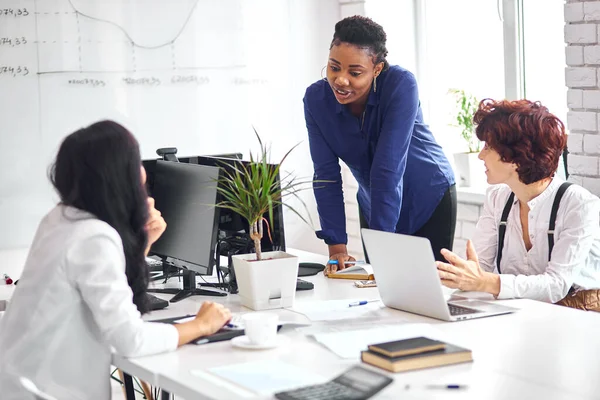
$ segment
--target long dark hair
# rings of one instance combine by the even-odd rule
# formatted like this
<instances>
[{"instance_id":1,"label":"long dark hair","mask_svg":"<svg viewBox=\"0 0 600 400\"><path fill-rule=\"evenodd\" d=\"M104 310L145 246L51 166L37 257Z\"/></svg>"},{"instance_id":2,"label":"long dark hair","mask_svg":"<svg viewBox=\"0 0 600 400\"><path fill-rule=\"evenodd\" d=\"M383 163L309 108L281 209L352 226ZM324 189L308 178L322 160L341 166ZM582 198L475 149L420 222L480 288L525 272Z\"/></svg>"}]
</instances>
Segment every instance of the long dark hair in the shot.
<instances>
[{"instance_id":1,"label":"long dark hair","mask_svg":"<svg viewBox=\"0 0 600 400\"><path fill-rule=\"evenodd\" d=\"M129 285L133 292L133 301L141 313L149 311L146 296L149 279L149 273L146 265L144 252L148 241L145 225L148 218L147 193L141 179L141 160L138 142L128 130L116 122L106 120L95 123L85 128L80 129L66 137L62 143L50 172L50 179L61 198L62 203L91 213L114 228L121 237L126 263L126 273Z\"/></svg>"}]
</instances>

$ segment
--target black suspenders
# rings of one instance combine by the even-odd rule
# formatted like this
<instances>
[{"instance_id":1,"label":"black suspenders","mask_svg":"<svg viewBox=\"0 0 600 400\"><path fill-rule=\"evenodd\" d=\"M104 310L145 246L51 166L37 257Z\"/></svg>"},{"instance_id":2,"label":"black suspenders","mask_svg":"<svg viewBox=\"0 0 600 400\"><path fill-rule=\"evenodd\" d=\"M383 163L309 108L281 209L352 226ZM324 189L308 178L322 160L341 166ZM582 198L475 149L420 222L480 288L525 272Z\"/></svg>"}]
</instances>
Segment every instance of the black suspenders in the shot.
<instances>
[{"instance_id":1,"label":"black suspenders","mask_svg":"<svg viewBox=\"0 0 600 400\"><path fill-rule=\"evenodd\" d=\"M502 258L502 254L508 216L513 204L515 195L512 191L503 210L500 222L499 229L499 234L497 256L496 261L498 273L501 273L500 267L500 263Z\"/></svg>"},{"instance_id":2,"label":"black suspenders","mask_svg":"<svg viewBox=\"0 0 600 400\"><path fill-rule=\"evenodd\" d=\"M556 218L560 202L564 193L572 183L564 182L559 188L555 196L550 217L548 233L548 243L549 247L548 260L550 259L554 244L554 233ZM507 223L508 216L514 201L514 193L511 193L503 210L500 222L498 240L498 246L496 262L498 273L501 273L500 264L502 258L502 254Z\"/></svg>"}]
</instances>

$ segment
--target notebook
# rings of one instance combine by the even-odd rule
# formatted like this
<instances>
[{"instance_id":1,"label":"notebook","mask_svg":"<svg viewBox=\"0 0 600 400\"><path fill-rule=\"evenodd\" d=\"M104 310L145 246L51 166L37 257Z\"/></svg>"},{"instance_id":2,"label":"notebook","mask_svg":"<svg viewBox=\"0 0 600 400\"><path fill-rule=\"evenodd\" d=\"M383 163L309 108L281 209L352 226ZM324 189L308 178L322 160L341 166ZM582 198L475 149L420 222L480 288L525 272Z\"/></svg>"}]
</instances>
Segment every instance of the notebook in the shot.
<instances>
[{"instance_id":1,"label":"notebook","mask_svg":"<svg viewBox=\"0 0 600 400\"><path fill-rule=\"evenodd\" d=\"M378 353L388 357L397 357L434 351L444 349L447 345L443 342L423 337L417 337L413 338L369 345L367 349L373 352Z\"/></svg>"},{"instance_id":2,"label":"notebook","mask_svg":"<svg viewBox=\"0 0 600 400\"><path fill-rule=\"evenodd\" d=\"M402 372L461 363L473 361L471 350L450 344L446 344L445 348L438 350L415 354L406 355L397 357L390 357L368 350L361 352L361 360L365 363L384 369L391 372Z\"/></svg>"},{"instance_id":3,"label":"notebook","mask_svg":"<svg viewBox=\"0 0 600 400\"><path fill-rule=\"evenodd\" d=\"M366 280L374 280L373 270L371 264L357 264L335 272L327 275L329 278L338 279Z\"/></svg>"}]
</instances>

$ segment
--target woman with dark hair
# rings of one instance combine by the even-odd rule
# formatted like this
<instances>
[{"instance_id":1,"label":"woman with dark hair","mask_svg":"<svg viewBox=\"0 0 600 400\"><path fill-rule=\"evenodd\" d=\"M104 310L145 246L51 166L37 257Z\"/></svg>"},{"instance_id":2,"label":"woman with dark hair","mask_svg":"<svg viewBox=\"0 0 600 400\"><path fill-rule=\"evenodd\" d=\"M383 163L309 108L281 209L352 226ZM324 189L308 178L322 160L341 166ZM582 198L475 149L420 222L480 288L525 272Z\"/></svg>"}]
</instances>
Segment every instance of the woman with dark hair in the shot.
<instances>
[{"instance_id":1,"label":"woman with dark hair","mask_svg":"<svg viewBox=\"0 0 600 400\"><path fill-rule=\"evenodd\" d=\"M2 321L0 332L0 384L2 399L26 399L29 395L19 386L18 377L29 378L44 392L59 399L110 399L110 385L108 377L112 348L126 357L148 355L172 350L198 337L216 332L231 318L230 312L221 305L205 302L192 322L174 325L144 322L139 314L148 311L144 298L148 283L148 271L144 260L149 248L164 231L167 226L145 191L145 172L141 166L138 142L123 126L111 121L101 121L67 136L61 144L51 175L51 180L62 201L41 221L34 238L21 278Z\"/></svg>"},{"instance_id":2,"label":"woman with dark hair","mask_svg":"<svg viewBox=\"0 0 600 400\"><path fill-rule=\"evenodd\" d=\"M313 84L307 89L304 99L305 116L316 180L314 192L320 217L321 229L316 235L329 246L329 258L338 262L329 265L328 273L344 267L344 262L355 260L347 251L346 221L339 160L345 161L358 183L358 199L361 227L426 237L430 240L436 259L441 259L440 249L452 247L456 220L456 195L454 175L447 159L425 122L421 111L416 81L412 73L398 66L389 66L387 61L386 35L382 27L366 17L352 16L337 22L330 47L326 77Z\"/></svg>"},{"instance_id":3,"label":"woman with dark hair","mask_svg":"<svg viewBox=\"0 0 600 400\"><path fill-rule=\"evenodd\" d=\"M600 199L582 187L565 183L555 173L567 139L563 123L538 102L524 100L514 101L485 99L481 102L474 118L478 138L486 143L478 156L485 164L488 183L494 185L488 189L482 213L477 225L473 242L467 242L467 261L448 250L442 250L449 263L438 262L439 275L444 285L463 290L488 292L500 299L527 298L600 312Z\"/></svg>"}]
</instances>

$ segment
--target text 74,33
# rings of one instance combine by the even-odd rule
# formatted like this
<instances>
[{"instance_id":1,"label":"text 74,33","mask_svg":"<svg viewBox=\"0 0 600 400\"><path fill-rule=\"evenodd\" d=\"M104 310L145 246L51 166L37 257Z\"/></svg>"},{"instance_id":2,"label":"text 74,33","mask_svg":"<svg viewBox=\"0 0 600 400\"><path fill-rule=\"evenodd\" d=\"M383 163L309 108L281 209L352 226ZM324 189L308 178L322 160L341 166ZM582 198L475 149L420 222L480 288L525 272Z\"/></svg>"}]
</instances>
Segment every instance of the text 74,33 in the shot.
<instances>
[{"instance_id":1,"label":"text 74,33","mask_svg":"<svg viewBox=\"0 0 600 400\"><path fill-rule=\"evenodd\" d=\"M0 65L0 76L6 75L8 76L17 77L22 76L26 76L30 74L28 67L24 66L4 66Z\"/></svg>"},{"instance_id":2,"label":"text 74,33","mask_svg":"<svg viewBox=\"0 0 600 400\"><path fill-rule=\"evenodd\" d=\"M15 9L11 8L0 8L0 17L6 16L9 17L25 17L30 15L30 12L26 9L28 8L19 8Z\"/></svg>"}]
</instances>

